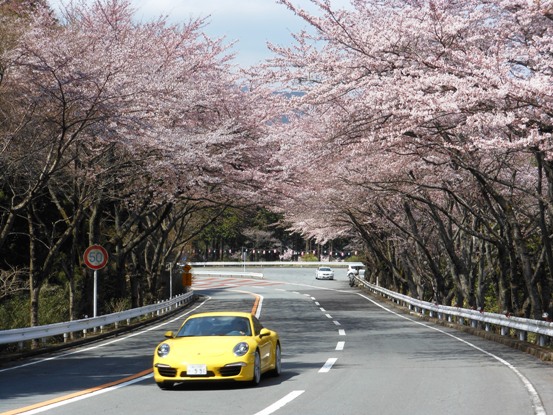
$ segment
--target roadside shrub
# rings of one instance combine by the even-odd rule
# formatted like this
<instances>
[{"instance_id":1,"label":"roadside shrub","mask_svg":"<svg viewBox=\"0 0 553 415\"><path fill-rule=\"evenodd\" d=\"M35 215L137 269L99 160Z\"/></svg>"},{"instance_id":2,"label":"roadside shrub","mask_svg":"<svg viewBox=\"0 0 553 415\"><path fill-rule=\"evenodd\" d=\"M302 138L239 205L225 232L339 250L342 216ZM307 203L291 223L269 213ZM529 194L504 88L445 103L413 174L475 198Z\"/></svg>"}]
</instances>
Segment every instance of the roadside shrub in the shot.
<instances>
[{"instance_id":1,"label":"roadside shrub","mask_svg":"<svg viewBox=\"0 0 553 415\"><path fill-rule=\"evenodd\" d=\"M4 298L0 304L0 330L6 330L25 327L28 327L30 319L29 314L29 297L26 293L15 295L8 298Z\"/></svg>"},{"instance_id":2,"label":"roadside shrub","mask_svg":"<svg viewBox=\"0 0 553 415\"><path fill-rule=\"evenodd\" d=\"M307 262L316 262L318 261L318 257L316 255L309 253L307 253L300 257L300 261Z\"/></svg>"}]
</instances>

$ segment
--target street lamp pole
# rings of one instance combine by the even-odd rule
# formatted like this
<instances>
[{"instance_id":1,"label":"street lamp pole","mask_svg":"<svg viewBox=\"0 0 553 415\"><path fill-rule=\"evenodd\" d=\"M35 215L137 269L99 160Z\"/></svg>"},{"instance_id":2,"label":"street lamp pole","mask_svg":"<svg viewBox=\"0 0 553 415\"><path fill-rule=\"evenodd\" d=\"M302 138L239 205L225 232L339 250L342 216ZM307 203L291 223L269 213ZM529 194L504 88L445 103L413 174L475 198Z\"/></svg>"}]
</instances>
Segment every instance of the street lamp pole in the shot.
<instances>
[{"instance_id":1,"label":"street lamp pole","mask_svg":"<svg viewBox=\"0 0 553 415\"><path fill-rule=\"evenodd\" d=\"M243 268L243 272L245 272L246 267L245 263L245 259L246 253L244 249L244 247L242 247L242 256Z\"/></svg>"},{"instance_id":2,"label":"street lamp pole","mask_svg":"<svg viewBox=\"0 0 553 415\"><path fill-rule=\"evenodd\" d=\"M170 300L171 298L172 300L173 292L173 281L172 272L173 264L172 262L168 264L167 264L169 271L170 276L169 281Z\"/></svg>"}]
</instances>

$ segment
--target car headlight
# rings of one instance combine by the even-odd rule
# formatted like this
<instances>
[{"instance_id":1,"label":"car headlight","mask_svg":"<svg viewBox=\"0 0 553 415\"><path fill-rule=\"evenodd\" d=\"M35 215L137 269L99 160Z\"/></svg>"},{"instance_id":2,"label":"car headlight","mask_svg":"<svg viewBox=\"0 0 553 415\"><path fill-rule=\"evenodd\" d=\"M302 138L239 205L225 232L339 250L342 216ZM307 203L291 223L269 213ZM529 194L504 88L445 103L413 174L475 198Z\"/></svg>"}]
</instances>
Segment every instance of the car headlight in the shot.
<instances>
[{"instance_id":1,"label":"car headlight","mask_svg":"<svg viewBox=\"0 0 553 415\"><path fill-rule=\"evenodd\" d=\"M160 357L164 357L168 355L170 350L170 348L169 344L165 343L162 343L157 349L157 355Z\"/></svg>"},{"instance_id":2,"label":"car headlight","mask_svg":"<svg viewBox=\"0 0 553 415\"><path fill-rule=\"evenodd\" d=\"M243 356L249 351L249 347L248 343L244 342L240 342L234 347L233 352L236 356Z\"/></svg>"}]
</instances>

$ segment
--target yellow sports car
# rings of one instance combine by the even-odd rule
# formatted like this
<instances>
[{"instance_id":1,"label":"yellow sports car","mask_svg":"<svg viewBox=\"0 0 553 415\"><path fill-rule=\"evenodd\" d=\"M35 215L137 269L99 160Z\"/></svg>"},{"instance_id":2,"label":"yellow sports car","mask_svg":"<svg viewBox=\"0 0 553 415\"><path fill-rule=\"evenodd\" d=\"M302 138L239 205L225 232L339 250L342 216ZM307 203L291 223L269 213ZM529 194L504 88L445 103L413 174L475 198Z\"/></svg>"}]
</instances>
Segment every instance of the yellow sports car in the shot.
<instances>
[{"instance_id":1,"label":"yellow sports car","mask_svg":"<svg viewBox=\"0 0 553 415\"><path fill-rule=\"evenodd\" d=\"M191 315L184 322L176 334L171 331L165 333L166 340L159 344L155 350L153 364L154 380L161 389L171 389L175 383L192 381L223 380L245 381L255 385L259 384L262 373L270 372L277 377L281 372L281 348L278 334L264 327L253 314L242 312L210 312Z\"/></svg>"}]
</instances>

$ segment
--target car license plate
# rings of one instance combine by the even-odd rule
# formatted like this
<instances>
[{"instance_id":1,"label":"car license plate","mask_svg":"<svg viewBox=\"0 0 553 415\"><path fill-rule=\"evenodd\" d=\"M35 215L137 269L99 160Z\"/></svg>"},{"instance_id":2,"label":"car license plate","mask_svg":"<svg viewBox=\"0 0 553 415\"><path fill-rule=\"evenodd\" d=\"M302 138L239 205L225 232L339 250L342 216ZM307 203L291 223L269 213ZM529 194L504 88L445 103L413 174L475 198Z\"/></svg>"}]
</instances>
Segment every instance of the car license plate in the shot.
<instances>
[{"instance_id":1,"label":"car license plate","mask_svg":"<svg viewBox=\"0 0 553 415\"><path fill-rule=\"evenodd\" d=\"M192 364L187 366L187 375L206 375L207 373L207 368L205 364Z\"/></svg>"}]
</instances>

